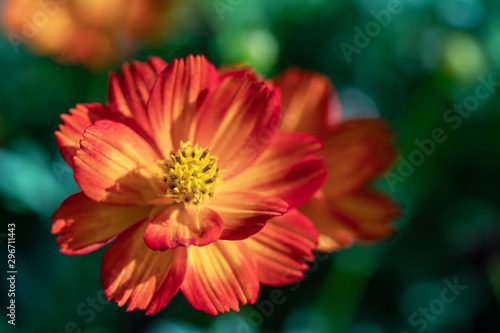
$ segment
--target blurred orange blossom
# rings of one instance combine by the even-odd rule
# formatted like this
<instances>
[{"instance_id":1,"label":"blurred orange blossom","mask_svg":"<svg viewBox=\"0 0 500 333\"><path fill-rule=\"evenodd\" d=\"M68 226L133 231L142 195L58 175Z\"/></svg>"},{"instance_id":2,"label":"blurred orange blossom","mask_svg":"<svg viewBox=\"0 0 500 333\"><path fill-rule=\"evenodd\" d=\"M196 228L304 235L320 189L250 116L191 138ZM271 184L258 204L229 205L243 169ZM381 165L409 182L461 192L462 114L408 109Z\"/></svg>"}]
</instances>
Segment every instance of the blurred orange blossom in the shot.
<instances>
[{"instance_id":1,"label":"blurred orange blossom","mask_svg":"<svg viewBox=\"0 0 500 333\"><path fill-rule=\"evenodd\" d=\"M382 119L363 119L341 120L341 108L337 93L328 78L322 74L304 71L298 68L289 68L272 82L281 93L283 112L280 130L303 132L319 137L323 143L327 164L327 179L311 200L298 209L314 223L319 234L318 250L326 252L351 244L353 240L378 240L393 234L391 223L400 212L398 205L386 194L381 191L371 187L371 183L383 174L393 164L397 151L394 142L394 134Z\"/></svg>"},{"instance_id":2,"label":"blurred orange blossom","mask_svg":"<svg viewBox=\"0 0 500 333\"><path fill-rule=\"evenodd\" d=\"M27 45L37 53L52 56L57 62L72 63L77 62L91 68L101 67L129 56L133 49L137 39L152 39L161 35L167 28L168 21L166 17L169 8L165 1L156 0L11 0L7 0L3 5L1 19L4 32L7 38L16 52L23 46Z\"/></svg>"}]
</instances>

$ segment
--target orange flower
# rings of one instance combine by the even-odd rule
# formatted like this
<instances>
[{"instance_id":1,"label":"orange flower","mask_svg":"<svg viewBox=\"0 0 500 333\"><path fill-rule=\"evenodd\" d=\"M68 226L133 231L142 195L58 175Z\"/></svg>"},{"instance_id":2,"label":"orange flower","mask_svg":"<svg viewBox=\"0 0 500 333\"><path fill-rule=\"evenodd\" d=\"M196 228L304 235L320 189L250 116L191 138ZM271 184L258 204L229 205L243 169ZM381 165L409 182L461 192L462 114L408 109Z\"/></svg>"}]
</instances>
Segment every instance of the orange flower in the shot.
<instances>
[{"instance_id":1,"label":"orange flower","mask_svg":"<svg viewBox=\"0 0 500 333\"><path fill-rule=\"evenodd\" d=\"M164 13L167 9L161 0L114 0L100 1L78 0L7 0L4 5L2 19L5 32L14 49L18 50L20 46L27 44L38 53L50 55L54 57L56 61L69 62L79 62L89 67L99 67L127 56L131 51L134 39L155 35L166 29Z\"/></svg>"},{"instance_id":2,"label":"orange flower","mask_svg":"<svg viewBox=\"0 0 500 333\"><path fill-rule=\"evenodd\" d=\"M318 251L331 251L351 243L354 239L373 240L388 236L394 231L389 223L399 212L397 205L382 192L369 187L370 183L384 172L395 159L395 149L392 139L392 133L383 121L375 119L359 119L340 122L340 105L336 93L327 77L319 74L306 72L296 68L291 68L275 79L276 86L281 90L283 111L281 130L303 132L319 137L324 145L327 158L327 179L311 200L298 209L313 221L319 233Z\"/></svg>"},{"instance_id":3,"label":"orange flower","mask_svg":"<svg viewBox=\"0 0 500 333\"><path fill-rule=\"evenodd\" d=\"M244 71L221 74L202 56L189 56L186 61L176 59L168 65L158 58L151 58L148 63L124 64L121 76L111 74L108 97L110 105L90 104L80 105L61 117L64 123L56 133L56 139L65 160L73 167L75 179L82 191L67 198L54 214L52 232L59 235L57 241L64 254L85 254L114 241L105 252L102 261L101 278L106 296L122 305L128 303L127 310L146 309L147 314L159 311L180 288L189 302L196 308L211 314L239 309L239 304L254 303L257 297L260 282L270 285L280 285L299 281L308 267L302 260L312 260L318 236L311 222L295 209L306 202L318 189L326 176L324 159L316 157L322 146L318 139L306 134L276 132L280 114L279 102L274 92Z\"/></svg>"}]
</instances>

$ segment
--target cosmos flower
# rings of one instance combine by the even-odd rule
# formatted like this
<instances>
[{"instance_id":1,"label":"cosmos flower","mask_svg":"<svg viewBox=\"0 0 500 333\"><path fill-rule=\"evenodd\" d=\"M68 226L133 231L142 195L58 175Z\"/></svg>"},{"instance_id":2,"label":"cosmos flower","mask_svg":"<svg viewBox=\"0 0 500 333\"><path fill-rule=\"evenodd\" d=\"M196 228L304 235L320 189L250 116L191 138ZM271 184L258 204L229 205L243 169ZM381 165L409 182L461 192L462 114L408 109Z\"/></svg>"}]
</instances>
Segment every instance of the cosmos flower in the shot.
<instances>
[{"instance_id":1,"label":"cosmos flower","mask_svg":"<svg viewBox=\"0 0 500 333\"><path fill-rule=\"evenodd\" d=\"M397 205L381 191L371 188L370 184L387 170L395 158L395 150L392 133L381 119L360 119L341 121L340 105L335 91L327 77L316 73L311 73L292 67L278 76L274 82L281 92L283 111L281 130L303 132L319 137L325 147L324 152L327 157L327 179L311 200L298 209L313 221L319 233L318 250L327 252L349 244L354 240L376 240L390 235L393 231L390 222L399 212Z\"/></svg>"},{"instance_id":2,"label":"cosmos flower","mask_svg":"<svg viewBox=\"0 0 500 333\"><path fill-rule=\"evenodd\" d=\"M56 61L68 63L78 62L92 68L106 65L130 54L136 39L152 39L167 29L165 14L169 12L170 3L157 0L111 0L105 1L71 0L8 0L3 4L2 13L2 23L6 37L16 51L23 46L27 45L38 53L53 56Z\"/></svg>"},{"instance_id":3,"label":"cosmos flower","mask_svg":"<svg viewBox=\"0 0 500 333\"><path fill-rule=\"evenodd\" d=\"M324 158L316 157L322 146L318 139L303 133L277 132L280 114L279 100L274 92L243 70L222 74L202 56L190 56L185 60L176 58L168 65L159 58L152 58L146 63L123 64L122 75L111 74L108 95L108 105L82 103L62 116L63 123L55 135L63 157L74 170L74 178L82 191L67 198L53 215L52 233L59 234L57 241L63 253L71 255L88 253L112 242L103 255L101 277L105 295L122 306L128 303L127 310L144 309L148 315L164 307L179 289L194 307L211 314L239 309L239 304L254 303L257 297L260 283L279 285L299 281L308 267L304 260L312 260L318 236L313 224L295 208L304 204L320 187L326 176Z\"/></svg>"}]
</instances>

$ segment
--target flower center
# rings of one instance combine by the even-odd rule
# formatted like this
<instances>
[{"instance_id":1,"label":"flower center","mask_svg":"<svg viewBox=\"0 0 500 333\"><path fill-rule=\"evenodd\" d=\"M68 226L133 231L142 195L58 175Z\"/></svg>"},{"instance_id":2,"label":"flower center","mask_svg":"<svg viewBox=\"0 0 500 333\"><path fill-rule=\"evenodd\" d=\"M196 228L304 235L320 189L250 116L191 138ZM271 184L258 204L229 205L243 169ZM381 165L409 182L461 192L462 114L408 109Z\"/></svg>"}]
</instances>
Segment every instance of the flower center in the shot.
<instances>
[{"instance_id":1,"label":"flower center","mask_svg":"<svg viewBox=\"0 0 500 333\"><path fill-rule=\"evenodd\" d=\"M209 148L199 148L197 144L193 146L191 142L182 142L178 152L170 151L170 159L158 161L165 167L166 172L160 175L168 186L166 196L172 198L178 203L182 202L187 206L191 204L198 206L207 198L213 196L215 191L219 186L222 177L218 172L217 158L210 154Z\"/></svg>"}]
</instances>

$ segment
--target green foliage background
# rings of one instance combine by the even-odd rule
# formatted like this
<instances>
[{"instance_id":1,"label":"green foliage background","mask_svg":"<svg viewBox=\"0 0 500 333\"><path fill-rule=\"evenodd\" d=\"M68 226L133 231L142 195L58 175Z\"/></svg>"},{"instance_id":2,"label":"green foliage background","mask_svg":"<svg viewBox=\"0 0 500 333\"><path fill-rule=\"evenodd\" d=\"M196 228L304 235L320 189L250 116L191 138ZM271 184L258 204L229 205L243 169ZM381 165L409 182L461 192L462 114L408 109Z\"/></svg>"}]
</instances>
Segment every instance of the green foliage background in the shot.
<instances>
[{"instance_id":1,"label":"green foliage background","mask_svg":"<svg viewBox=\"0 0 500 333\"><path fill-rule=\"evenodd\" d=\"M77 103L104 102L109 68L94 73L76 65L63 65L49 58L33 54L25 47L16 53L4 34L0 39L0 136L1 268L7 265L7 223L16 223L17 307L15 328L7 324L6 311L8 285L5 278L0 279L2 303L0 332L81 332L90 333L127 332L346 332L355 333L408 332L500 332L500 174L500 94L496 89L467 116L450 121L443 118L450 108L474 95L481 77L500 82L500 2L493 0L400 0L400 12L391 16L390 22L364 44L356 44L357 27L364 32L377 13L388 8L388 0L272 0L246 0L182 1L170 17L176 29L155 47L141 44L133 59L145 60L150 55L162 56L165 60L201 53L217 65L235 62L248 62L269 77L292 65L324 73L329 76L338 90L346 117L382 115L395 130L402 160L409 161L419 148L415 141L429 139L435 129L442 129L446 137L424 161L406 176L392 183L383 178L376 184L398 199L405 212L397 223L397 235L384 243L374 246L358 245L338 253L320 257L300 285L261 289L258 307L244 306L241 311L213 317L193 309L180 293L159 313L146 317L139 311L128 313L114 303L92 307L89 302L98 297L101 289L99 274L102 249L88 255L71 257L60 254L54 236L50 234L51 214L65 197L77 189L70 170L61 159L53 135L60 121L59 116ZM468 288L431 319L423 320L420 311L440 299L446 281L455 281ZM341 46L343 42L357 48L347 59ZM405 171L400 163L392 173L399 176Z\"/></svg>"}]
</instances>

